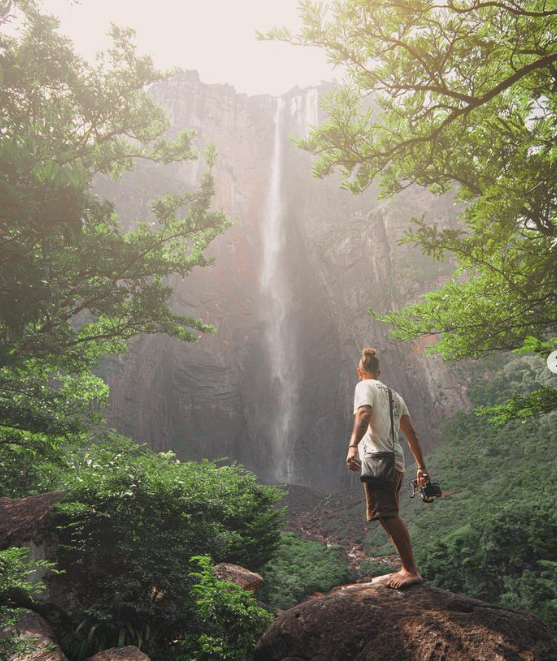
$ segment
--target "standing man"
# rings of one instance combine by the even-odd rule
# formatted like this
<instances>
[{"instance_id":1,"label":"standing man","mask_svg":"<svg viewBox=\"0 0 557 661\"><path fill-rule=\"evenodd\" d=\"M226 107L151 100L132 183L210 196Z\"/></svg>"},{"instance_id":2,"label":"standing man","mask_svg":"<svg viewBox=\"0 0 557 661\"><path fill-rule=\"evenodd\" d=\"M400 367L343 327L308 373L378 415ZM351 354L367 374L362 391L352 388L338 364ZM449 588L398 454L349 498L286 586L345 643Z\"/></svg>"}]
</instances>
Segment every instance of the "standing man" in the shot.
<instances>
[{"instance_id":1,"label":"standing man","mask_svg":"<svg viewBox=\"0 0 557 661\"><path fill-rule=\"evenodd\" d=\"M368 482L364 482L366 502L366 517L368 521L378 520L389 536L401 559L402 569L388 578L387 585L393 588L401 588L411 584L422 583L423 579L415 563L410 538L405 524L399 515L400 492L405 470L403 450L398 440L399 428L406 437L411 451L418 465L417 478L419 484L423 485L428 475L418 437L414 429L405 403L400 395L391 389L393 397L393 407L395 463L397 478L391 488L376 490ZM363 350L357 371L360 381L355 388L354 409L355 418L346 461L347 467L354 472L361 470L361 462L358 450L363 439L362 451L373 452L392 451L391 422L388 389L378 378L381 372L376 350L369 348Z\"/></svg>"}]
</instances>

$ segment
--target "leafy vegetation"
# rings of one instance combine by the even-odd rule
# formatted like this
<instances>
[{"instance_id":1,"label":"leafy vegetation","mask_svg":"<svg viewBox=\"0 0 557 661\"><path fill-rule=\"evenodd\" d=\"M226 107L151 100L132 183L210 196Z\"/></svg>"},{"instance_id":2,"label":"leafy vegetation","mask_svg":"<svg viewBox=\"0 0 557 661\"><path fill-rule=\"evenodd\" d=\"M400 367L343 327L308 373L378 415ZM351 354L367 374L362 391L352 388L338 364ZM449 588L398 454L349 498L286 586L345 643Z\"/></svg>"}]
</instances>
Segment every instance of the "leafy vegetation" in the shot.
<instances>
[{"instance_id":1,"label":"leafy vegetation","mask_svg":"<svg viewBox=\"0 0 557 661\"><path fill-rule=\"evenodd\" d=\"M282 533L279 547L266 567L263 575L265 582L260 594L262 600L274 608L283 609L289 608L316 591L326 591L339 584L349 582L351 578L346 561L342 558L341 549L337 546L326 547L323 543L305 540L291 533Z\"/></svg>"},{"instance_id":2,"label":"leafy vegetation","mask_svg":"<svg viewBox=\"0 0 557 661\"><path fill-rule=\"evenodd\" d=\"M199 571L192 572L191 577L197 581L191 591L195 598L194 605L198 635L189 637L179 643L182 653L180 657L185 661L191 659L198 661L253 661L255 644L273 619L272 614L257 604L252 595L236 584L218 580L211 566L211 559L207 556L199 556L190 559L199 566Z\"/></svg>"},{"instance_id":3,"label":"leafy vegetation","mask_svg":"<svg viewBox=\"0 0 557 661\"><path fill-rule=\"evenodd\" d=\"M365 560L361 565L360 574L367 577L372 577L381 576L399 571L400 567L381 561Z\"/></svg>"},{"instance_id":4,"label":"leafy vegetation","mask_svg":"<svg viewBox=\"0 0 557 661\"><path fill-rule=\"evenodd\" d=\"M206 151L207 172L199 188L160 196L152 202L152 217L133 219L133 229L126 231L109 201L98 198L92 191L93 176L100 174L117 178L139 158L161 165L196 158L193 132L182 131L171 140L166 138L170 122L145 91L147 86L172 74L156 71L149 57L137 55L131 30L111 28L113 46L91 65L74 53L71 42L59 33L56 19L43 13L34 0L13 0L0 17L0 25L11 22L12 29L0 32L1 115L0 122L0 205L3 211L0 220L0 444L4 455L23 449L57 456L62 445L84 443L83 434L96 422L109 390L93 372L101 355L125 351L127 340L141 333L164 333L189 343L214 328L193 317L175 313L170 305L169 275L187 276L194 269L212 263L203 254L209 243L231 223L221 211L212 211L214 149Z\"/></svg>"},{"instance_id":5,"label":"leafy vegetation","mask_svg":"<svg viewBox=\"0 0 557 661\"><path fill-rule=\"evenodd\" d=\"M444 286L403 309L388 312L369 310L375 318L393 325L393 336L405 340L434 335L439 339L427 347L447 359L476 358L495 351L516 349L529 337L546 340L554 335L557 318L557 167L555 134L557 127L557 9L553 1L539 0L487 2L480 0L373 0L366 2L343 0L332 4L301 2L303 26L297 36L281 27L259 37L324 49L331 62L346 71L344 85L335 89L322 104L328 119L297 144L317 156L312 170L320 178L338 168L347 188L357 193L379 179L382 196L393 196L414 183L438 195L453 188L464 209L459 228L441 228L425 216L413 219L406 240L439 262L451 255L457 268ZM510 408L534 415L556 409L557 398L546 390L528 402L514 401Z\"/></svg>"},{"instance_id":6,"label":"leafy vegetation","mask_svg":"<svg viewBox=\"0 0 557 661\"><path fill-rule=\"evenodd\" d=\"M78 455L68 479L68 498L59 507L60 543L60 567L65 571L64 584L73 587L74 598L79 605L72 613L77 635L66 644L72 654L84 657L98 649L125 644L134 644L147 650L162 648L191 631L195 608L195 581L190 558L202 554L211 556L215 562L234 562L256 571L268 562L277 547L282 513L274 504L283 496L280 489L258 484L254 475L239 467L218 467L212 462L179 462L172 453L155 453L124 438L109 445L96 446Z\"/></svg>"},{"instance_id":7,"label":"leafy vegetation","mask_svg":"<svg viewBox=\"0 0 557 661\"><path fill-rule=\"evenodd\" d=\"M29 644L20 637L15 627L21 612L12 604L11 592L15 590L23 590L30 596L38 594L44 587L42 583L30 583L30 572L40 566L47 568L53 567L50 563L36 561L32 567L28 560L28 549L15 547L0 551L0 630L2 630L0 637L0 661L8 661L14 654L24 654L29 652Z\"/></svg>"}]
</instances>

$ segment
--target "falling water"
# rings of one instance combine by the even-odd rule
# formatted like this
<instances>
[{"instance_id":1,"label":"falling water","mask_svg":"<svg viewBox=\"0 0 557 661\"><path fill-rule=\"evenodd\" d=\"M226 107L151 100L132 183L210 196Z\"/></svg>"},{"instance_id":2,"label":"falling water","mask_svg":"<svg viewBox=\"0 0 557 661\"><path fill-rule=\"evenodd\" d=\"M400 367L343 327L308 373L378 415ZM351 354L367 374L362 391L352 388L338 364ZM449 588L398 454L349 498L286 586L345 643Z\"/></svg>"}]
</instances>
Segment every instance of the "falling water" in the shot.
<instances>
[{"instance_id":1,"label":"falling water","mask_svg":"<svg viewBox=\"0 0 557 661\"><path fill-rule=\"evenodd\" d=\"M273 463L276 480L290 482L294 479L293 425L295 419L298 396L298 382L295 343L289 318L291 294L288 284L285 260L285 239L281 198L282 148L284 100L278 97L274 120L274 137L269 189L264 214L262 226L263 260L261 278L261 291L266 299L269 322L266 327L265 339L268 352L273 396L272 418L269 422L272 443Z\"/></svg>"}]
</instances>

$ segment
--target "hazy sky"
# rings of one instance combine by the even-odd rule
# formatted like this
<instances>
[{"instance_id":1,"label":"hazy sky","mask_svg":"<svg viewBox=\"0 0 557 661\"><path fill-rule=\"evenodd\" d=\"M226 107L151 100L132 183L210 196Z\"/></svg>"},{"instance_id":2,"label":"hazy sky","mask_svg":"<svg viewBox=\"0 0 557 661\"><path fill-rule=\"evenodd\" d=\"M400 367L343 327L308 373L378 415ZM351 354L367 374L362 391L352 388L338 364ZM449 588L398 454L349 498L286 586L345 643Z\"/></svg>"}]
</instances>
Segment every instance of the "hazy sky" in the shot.
<instances>
[{"instance_id":1,"label":"hazy sky","mask_svg":"<svg viewBox=\"0 0 557 661\"><path fill-rule=\"evenodd\" d=\"M230 83L238 91L250 94L267 93L277 95L297 85L303 87L340 77L340 72L334 73L323 52L317 49L294 47L288 44L256 41L255 30L265 31L273 26L286 26L294 30L300 25L298 0L159 0L149 2L145 0L80 0L79 5L69 0L43 0L44 9L60 18L62 31L72 38L78 51L89 58L109 43L105 34L111 22L136 29L136 41L141 52L150 54L160 68L175 66L198 70L203 81L209 83Z\"/></svg>"}]
</instances>

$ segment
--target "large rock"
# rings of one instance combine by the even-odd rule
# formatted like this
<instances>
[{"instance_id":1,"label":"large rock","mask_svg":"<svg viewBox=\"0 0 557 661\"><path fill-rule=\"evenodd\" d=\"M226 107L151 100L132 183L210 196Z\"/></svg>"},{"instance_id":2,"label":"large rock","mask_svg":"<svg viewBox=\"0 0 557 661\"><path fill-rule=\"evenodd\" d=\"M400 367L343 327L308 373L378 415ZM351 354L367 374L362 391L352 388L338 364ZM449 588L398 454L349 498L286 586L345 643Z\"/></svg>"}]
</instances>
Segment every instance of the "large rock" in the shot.
<instances>
[{"instance_id":1,"label":"large rock","mask_svg":"<svg viewBox=\"0 0 557 661\"><path fill-rule=\"evenodd\" d=\"M120 648L111 648L98 653L85 660L88 661L150 661L149 657L142 652L135 646L127 646Z\"/></svg>"},{"instance_id":2,"label":"large rock","mask_svg":"<svg viewBox=\"0 0 557 661\"><path fill-rule=\"evenodd\" d=\"M378 580L368 584L344 586L322 597L307 601L288 610L273 623L257 644L256 661L406 661L555 661L557 657L557 632L550 630L536 616L522 611L500 607L424 585L401 590L390 589Z\"/></svg>"},{"instance_id":3,"label":"large rock","mask_svg":"<svg viewBox=\"0 0 557 661\"><path fill-rule=\"evenodd\" d=\"M28 547L30 561L43 560L51 561L55 560L58 547L58 540L55 530L53 513L56 504L64 500L66 496L65 492L55 491L20 499L0 498L0 550L12 547ZM48 575L48 570L38 565L30 578L33 583L45 580ZM49 584L39 597L40 601L52 597ZM26 606L25 600L18 599L18 604Z\"/></svg>"},{"instance_id":4,"label":"large rock","mask_svg":"<svg viewBox=\"0 0 557 661\"><path fill-rule=\"evenodd\" d=\"M263 584L263 578L258 574L242 567L242 566L230 563L218 563L214 568L216 574L221 581L231 582L240 586L245 590L253 592L257 592Z\"/></svg>"},{"instance_id":5,"label":"large rock","mask_svg":"<svg viewBox=\"0 0 557 661\"><path fill-rule=\"evenodd\" d=\"M28 651L23 654L17 654L11 657L10 661L67 661L66 657L59 648L53 632L51 628L44 619L34 612L29 612L21 618L16 627L27 646Z\"/></svg>"},{"instance_id":6,"label":"large rock","mask_svg":"<svg viewBox=\"0 0 557 661\"><path fill-rule=\"evenodd\" d=\"M0 549L5 549L12 546L27 546L31 543L37 546L45 543L52 532L52 526L51 515L56 504L64 500L67 495L63 492L49 492L25 498L13 499L4 497L0 498Z\"/></svg>"}]
</instances>

